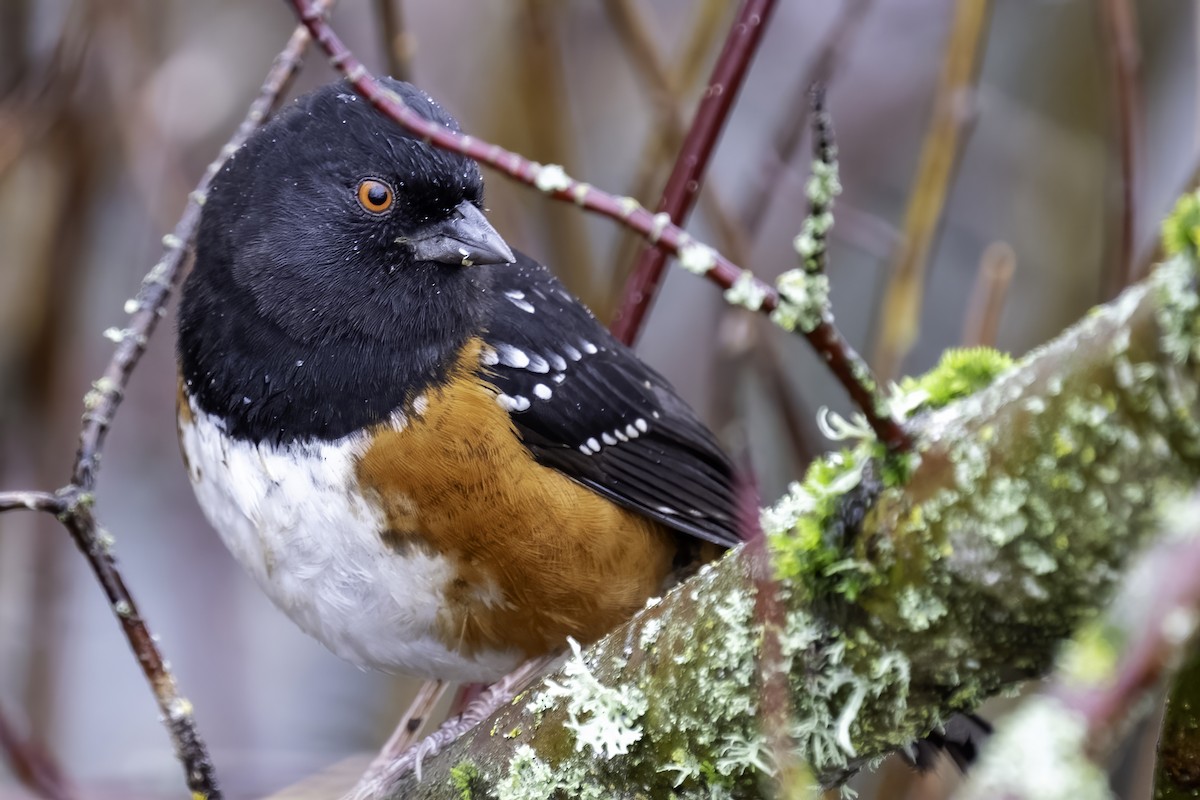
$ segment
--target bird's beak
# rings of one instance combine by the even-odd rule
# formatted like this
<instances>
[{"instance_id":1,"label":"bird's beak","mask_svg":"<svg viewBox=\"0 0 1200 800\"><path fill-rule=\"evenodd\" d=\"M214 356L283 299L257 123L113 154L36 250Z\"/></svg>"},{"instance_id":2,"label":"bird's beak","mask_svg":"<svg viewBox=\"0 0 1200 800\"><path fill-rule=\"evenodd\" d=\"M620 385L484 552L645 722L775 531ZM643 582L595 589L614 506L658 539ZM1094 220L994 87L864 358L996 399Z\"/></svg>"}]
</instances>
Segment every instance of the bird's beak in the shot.
<instances>
[{"instance_id":1,"label":"bird's beak","mask_svg":"<svg viewBox=\"0 0 1200 800\"><path fill-rule=\"evenodd\" d=\"M454 210L450 219L438 222L406 240L416 260L464 266L510 263L515 261L515 255L478 208L469 201L463 201Z\"/></svg>"}]
</instances>

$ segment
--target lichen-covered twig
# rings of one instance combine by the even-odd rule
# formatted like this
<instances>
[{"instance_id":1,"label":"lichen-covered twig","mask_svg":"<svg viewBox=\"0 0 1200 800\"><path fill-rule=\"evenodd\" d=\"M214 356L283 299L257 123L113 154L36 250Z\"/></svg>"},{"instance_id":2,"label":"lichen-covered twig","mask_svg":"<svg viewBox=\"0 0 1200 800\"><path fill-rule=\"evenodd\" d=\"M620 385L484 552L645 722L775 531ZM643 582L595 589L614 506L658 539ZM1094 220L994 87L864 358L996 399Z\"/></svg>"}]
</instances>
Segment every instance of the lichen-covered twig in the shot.
<instances>
[{"instance_id":1,"label":"lichen-covered twig","mask_svg":"<svg viewBox=\"0 0 1200 800\"><path fill-rule=\"evenodd\" d=\"M1199 493L1169 514L1169 530L1129 573L1117 598L1104 616L1085 625L1058 658L1058 667L1047 689L1030 699L1000 727L959 797L965 798L1107 797L1109 784L1102 764L1134 717L1150 710L1149 696L1160 684L1164 675L1179 665L1194 636L1200 613L1200 497ZM1197 763L1175 760L1173 752L1160 750L1160 757L1194 781L1185 796L1194 797Z\"/></svg>"},{"instance_id":2,"label":"lichen-covered twig","mask_svg":"<svg viewBox=\"0 0 1200 800\"><path fill-rule=\"evenodd\" d=\"M658 205L657 212L676 224L684 224L694 206L716 143L724 127L775 7L775 0L744 0L731 24L724 46L716 62L706 90L686 135ZM668 254L652 244L643 250L626 284L622 299L611 325L612 333L627 345L635 341L660 285Z\"/></svg>"},{"instance_id":3,"label":"lichen-covered twig","mask_svg":"<svg viewBox=\"0 0 1200 800\"><path fill-rule=\"evenodd\" d=\"M570 202L623 224L677 257L684 268L732 292L736 302L752 310L767 313L785 329L802 334L817 351L857 405L882 443L894 452L905 452L911 441L860 358L827 316L827 295L796 286L783 296L713 249L697 241L663 215L653 214L630 198L619 198L569 177L558 165L540 165L493 144L451 130L416 113L380 84L344 44L324 18L305 0L287 0L330 58L334 67L344 74L356 91L389 118L438 147L462 153L523 183L537 188L553 198Z\"/></svg>"},{"instance_id":4,"label":"lichen-covered twig","mask_svg":"<svg viewBox=\"0 0 1200 800\"><path fill-rule=\"evenodd\" d=\"M884 381L894 380L899 376L904 358L916 340L922 306L926 271L952 179L965 142L968 123L973 118L972 105L973 89L982 55L990 9L990 0L958 0L936 93L932 122L924 141L905 216L903 238L893 257L889 282L885 292L872 361L876 374Z\"/></svg>"},{"instance_id":5,"label":"lichen-covered twig","mask_svg":"<svg viewBox=\"0 0 1200 800\"><path fill-rule=\"evenodd\" d=\"M144 279L137 297L128 301L125 309L130 317L126 328L106 330L106 336L117 344L115 352L103 374L84 399L83 425L70 483L53 494L41 492L0 492L0 511L24 508L55 514L72 537L92 569L153 692L194 798L216 800L221 797L212 763L197 728L189 701L179 692L176 681L124 581L112 553L113 538L100 526L93 512L95 481L106 436L132 373L142 357L182 271L188 249L198 226L206 189L227 158L264 122L298 67L310 40L307 31L299 26L276 59L258 95L237 131L211 164L193 192L173 232L164 237L164 255ZM328 1L318 0L315 13L322 13Z\"/></svg>"},{"instance_id":6,"label":"lichen-covered twig","mask_svg":"<svg viewBox=\"0 0 1200 800\"><path fill-rule=\"evenodd\" d=\"M1162 504L1191 492L1200 479L1200 303L1196 243L1200 245L1200 198L1170 228L1176 256L1148 279L1015 365L986 350L957 353L928 375L905 385L917 447L906 463L882 457L872 438L821 460L763 518L783 619L777 668L785 673L792 710L788 733L792 748L822 782L833 785L870 760L926 734L940 721L1050 667L1059 642L1102 605L1129 557L1160 529ZM410 799L473 796L618 796L632 787L646 796L750 796L781 767L759 719L763 634L756 610L756 585L747 550L740 548L648 608L424 767L423 781L405 780L391 795Z\"/></svg>"}]
</instances>

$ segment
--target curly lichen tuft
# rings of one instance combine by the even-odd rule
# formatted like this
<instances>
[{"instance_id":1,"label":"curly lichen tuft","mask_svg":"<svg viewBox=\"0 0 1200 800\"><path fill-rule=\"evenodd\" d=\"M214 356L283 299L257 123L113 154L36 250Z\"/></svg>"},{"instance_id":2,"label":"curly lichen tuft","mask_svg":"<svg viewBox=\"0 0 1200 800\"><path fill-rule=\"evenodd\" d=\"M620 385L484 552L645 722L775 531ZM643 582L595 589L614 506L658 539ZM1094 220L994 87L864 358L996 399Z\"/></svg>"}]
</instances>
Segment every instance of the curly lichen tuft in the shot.
<instances>
[{"instance_id":1,"label":"curly lichen tuft","mask_svg":"<svg viewBox=\"0 0 1200 800\"><path fill-rule=\"evenodd\" d=\"M779 295L779 304L771 314L772 321L782 328L790 332L798 329L807 332L814 330L824 318L829 307L830 286L828 277L823 274L814 274L802 269L792 269L782 274L777 280L776 284Z\"/></svg>"}]
</instances>

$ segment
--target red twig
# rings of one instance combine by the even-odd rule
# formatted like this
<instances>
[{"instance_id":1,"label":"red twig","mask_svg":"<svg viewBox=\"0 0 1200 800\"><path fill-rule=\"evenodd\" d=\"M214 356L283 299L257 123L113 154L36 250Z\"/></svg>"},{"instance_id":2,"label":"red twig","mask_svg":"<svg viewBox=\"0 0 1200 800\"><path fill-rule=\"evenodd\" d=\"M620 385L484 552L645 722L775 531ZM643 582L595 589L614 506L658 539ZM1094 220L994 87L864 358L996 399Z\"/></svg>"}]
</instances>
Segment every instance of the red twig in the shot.
<instances>
[{"instance_id":1,"label":"red twig","mask_svg":"<svg viewBox=\"0 0 1200 800\"><path fill-rule=\"evenodd\" d=\"M711 156L775 6L775 0L745 0L733 22L693 121L687 133L658 206L658 212L667 214L676 225L685 222L695 204ZM611 325L612 333L627 345L635 341L661 281L668 254L658 247L648 246L643 250L623 292L622 299Z\"/></svg>"},{"instance_id":2,"label":"red twig","mask_svg":"<svg viewBox=\"0 0 1200 800\"><path fill-rule=\"evenodd\" d=\"M398 124L436 146L466 155L520 182L535 187L556 199L573 202L585 209L607 217L635 231L674 256L689 248L702 251L707 262L703 275L726 290L746 272L723 255L697 243L686 232L665 218L655 215L630 198L620 198L569 177L559 167L544 167L500 146L451 130L412 111L393 93L383 89L367 69L342 42L327 21L305 0L287 0L331 61L363 98ZM912 444L901 423L889 416L879 397L864 362L827 318L808 331L797 328L817 350L862 411L882 442L893 451L904 451ZM762 298L756 309L767 314L779 307L779 297L774 288L754 279L748 281L752 291Z\"/></svg>"}]
</instances>

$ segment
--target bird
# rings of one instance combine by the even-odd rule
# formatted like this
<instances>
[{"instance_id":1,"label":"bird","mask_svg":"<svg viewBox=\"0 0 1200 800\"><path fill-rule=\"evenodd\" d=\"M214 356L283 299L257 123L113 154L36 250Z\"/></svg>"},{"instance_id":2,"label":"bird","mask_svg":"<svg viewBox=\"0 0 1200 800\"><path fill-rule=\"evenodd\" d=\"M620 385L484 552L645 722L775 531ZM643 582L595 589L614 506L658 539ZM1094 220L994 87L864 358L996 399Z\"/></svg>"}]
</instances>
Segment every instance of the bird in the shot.
<instances>
[{"instance_id":1,"label":"bird","mask_svg":"<svg viewBox=\"0 0 1200 800\"><path fill-rule=\"evenodd\" d=\"M183 457L199 505L230 551L281 611L335 654L359 666L457 682L490 683L532 658L563 651L569 639L594 642L682 577L740 542L733 464L713 434L664 377L613 336L546 266L510 247L485 217L483 177L475 160L434 146L387 120L342 80L299 97L251 135L216 175L204 199L192 268L182 287L178 323L178 431ZM422 117L460 132L458 122L426 93L407 83L383 78L383 85Z\"/></svg>"}]
</instances>

